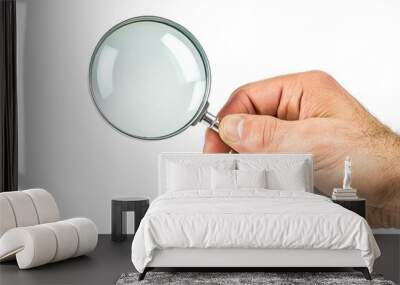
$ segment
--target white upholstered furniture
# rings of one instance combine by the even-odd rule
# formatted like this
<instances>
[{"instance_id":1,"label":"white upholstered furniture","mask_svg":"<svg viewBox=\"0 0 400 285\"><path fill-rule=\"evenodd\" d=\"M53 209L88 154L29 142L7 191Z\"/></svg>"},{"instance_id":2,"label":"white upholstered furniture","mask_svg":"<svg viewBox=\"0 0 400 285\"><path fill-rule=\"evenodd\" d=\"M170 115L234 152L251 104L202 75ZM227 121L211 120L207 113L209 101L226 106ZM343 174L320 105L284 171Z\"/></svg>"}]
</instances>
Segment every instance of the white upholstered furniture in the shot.
<instances>
[{"instance_id":1,"label":"white upholstered furniture","mask_svg":"<svg viewBox=\"0 0 400 285\"><path fill-rule=\"evenodd\" d=\"M86 218L74 218L61 221L58 207L52 195L44 189L31 189L29 190L0 193L0 262L16 259L20 269L27 269L45 264L83 255L91 251L96 247L97 243L98 234L96 225L90 220Z\"/></svg>"},{"instance_id":2,"label":"white upholstered furniture","mask_svg":"<svg viewBox=\"0 0 400 285\"><path fill-rule=\"evenodd\" d=\"M142 279L147 271L157 267L233 267L241 269L248 267L353 267L362 270L366 278L370 278L368 270L372 270L373 261L380 253L367 222L361 217L333 203L325 197L313 193L313 165L312 156L308 154L210 154L171 153L159 155L159 197L152 202L135 236L132 246L132 260ZM232 186L230 175L235 170L256 173L264 169L267 173L265 188L258 182L258 178L250 180L259 186L255 189L244 189L238 186L239 178L236 174L236 186ZM220 170L225 170L225 175L220 175L217 182L212 179ZM215 184L223 185L217 188Z\"/></svg>"}]
</instances>

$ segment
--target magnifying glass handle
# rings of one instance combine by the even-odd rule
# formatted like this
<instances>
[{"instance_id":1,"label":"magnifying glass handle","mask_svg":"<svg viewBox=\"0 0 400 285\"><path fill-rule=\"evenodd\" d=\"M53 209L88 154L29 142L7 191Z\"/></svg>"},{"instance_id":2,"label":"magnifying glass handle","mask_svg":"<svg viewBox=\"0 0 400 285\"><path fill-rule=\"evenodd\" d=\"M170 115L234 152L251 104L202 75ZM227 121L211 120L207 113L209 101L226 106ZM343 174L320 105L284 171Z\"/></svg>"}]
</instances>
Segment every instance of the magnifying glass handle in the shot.
<instances>
[{"instance_id":1,"label":"magnifying glass handle","mask_svg":"<svg viewBox=\"0 0 400 285\"><path fill-rule=\"evenodd\" d=\"M207 111L206 111L203 116L201 120L207 127L213 130L218 133L219 131L219 119L215 116Z\"/></svg>"}]
</instances>

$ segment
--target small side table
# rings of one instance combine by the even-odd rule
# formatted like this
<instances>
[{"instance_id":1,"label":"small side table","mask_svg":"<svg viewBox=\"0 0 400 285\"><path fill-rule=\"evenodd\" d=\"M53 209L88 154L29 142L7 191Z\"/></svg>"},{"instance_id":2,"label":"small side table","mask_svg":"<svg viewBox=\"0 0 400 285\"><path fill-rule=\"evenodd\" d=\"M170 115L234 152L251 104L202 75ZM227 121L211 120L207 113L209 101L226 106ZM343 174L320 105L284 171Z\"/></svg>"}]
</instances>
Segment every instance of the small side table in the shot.
<instances>
[{"instance_id":1,"label":"small side table","mask_svg":"<svg viewBox=\"0 0 400 285\"><path fill-rule=\"evenodd\" d=\"M366 200L364 199L362 199L358 198L360 199L348 200L340 200L332 199L333 202L340 205L345 208L356 213L362 217L365 218L366 216Z\"/></svg>"},{"instance_id":2,"label":"small side table","mask_svg":"<svg viewBox=\"0 0 400 285\"><path fill-rule=\"evenodd\" d=\"M144 216L149 206L149 198L131 197L127 197L125 198L116 198L112 199L112 241L122 241L126 239L126 212L133 211L135 214L135 232L136 232L142 219Z\"/></svg>"}]
</instances>

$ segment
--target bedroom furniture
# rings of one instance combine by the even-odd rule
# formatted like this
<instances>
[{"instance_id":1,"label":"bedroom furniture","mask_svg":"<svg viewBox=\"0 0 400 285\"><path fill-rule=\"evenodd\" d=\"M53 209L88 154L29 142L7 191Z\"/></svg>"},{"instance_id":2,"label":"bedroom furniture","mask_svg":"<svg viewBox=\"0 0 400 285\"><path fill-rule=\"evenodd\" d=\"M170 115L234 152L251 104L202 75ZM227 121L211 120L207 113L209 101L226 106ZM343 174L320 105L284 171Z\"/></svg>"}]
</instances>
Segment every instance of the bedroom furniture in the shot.
<instances>
[{"instance_id":1,"label":"bedroom furniture","mask_svg":"<svg viewBox=\"0 0 400 285\"><path fill-rule=\"evenodd\" d=\"M83 255L94 250L97 244L98 233L96 225L90 220L86 218L75 218L64 220L60 220L59 209L52 195L44 189L29 189L29 190L0 193L0 214L1 218L0 229L0 261L6 261L16 259L20 269L26 269Z\"/></svg>"},{"instance_id":2,"label":"bedroom furniture","mask_svg":"<svg viewBox=\"0 0 400 285\"><path fill-rule=\"evenodd\" d=\"M143 279L147 271L156 268L200 267L205 268L235 268L242 272L246 268L287 267L350 267L361 271L368 280L374 259L378 257L380 253L367 222L361 217L346 210L332 202L329 198L313 193L313 165L312 156L307 154L206 154L171 153L159 155L159 197L154 200L148 211L148 219L144 219L137 232L132 244L132 260L137 270L142 273L138 279ZM268 189L249 189L232 187L232 176L237 178L237 171L258 171L263 169L267 170L267 181ZM220 189L212 189L212 177L210 168L225 169L225 176L218 176ZM231 188L223 189L223 184Z\"/></svg>"},{"instance_id":3,"label":"bedroom furniture","mask_svg":"<svg viewBox=\"0 0 400 285\"><path fill-rule=\"evenodd\" d=\"M141 197L127 197L123 198L112 198L112 234L111 236L113 241L122 241L126 239L126 225L127 221L126 217L126 213L133 210L135 217L135 232L136 232L142 219L144 216L149 206L149 199Z\"/></svg>"},{"instance_id":4,"label":"bedroom furniture","mask_svg":"<svg viewBox=\"0 0 400 285\"><path fill-rule=\"evenodd\" d=\"M332 199L333 202L340 205L345 208L359 215L364 218L366 218L366 200L361 198L357 198L359 199L351 200L340 200Z\"/></svg>"},{"instance_id":5,"label":"bedroom furniture","mask_svg":"<svg viewBox=\"0 0 400 285\"><path fill-rule=\"evenodd\" d=\"M129 261L131 241L129 238L123 242L111 242L111 234L99 234L96 249L84 256L72 259L62 262L53 263L48 266L43 266L29 270L20 270L15 262L0 263L0 285L7 285L17 284L30 285L59 284L78 285L83 285L90 284L95 285L116 284L116 281L122 272L129 272L133 270L132 265Z\"/></svg>"}]
</instances>

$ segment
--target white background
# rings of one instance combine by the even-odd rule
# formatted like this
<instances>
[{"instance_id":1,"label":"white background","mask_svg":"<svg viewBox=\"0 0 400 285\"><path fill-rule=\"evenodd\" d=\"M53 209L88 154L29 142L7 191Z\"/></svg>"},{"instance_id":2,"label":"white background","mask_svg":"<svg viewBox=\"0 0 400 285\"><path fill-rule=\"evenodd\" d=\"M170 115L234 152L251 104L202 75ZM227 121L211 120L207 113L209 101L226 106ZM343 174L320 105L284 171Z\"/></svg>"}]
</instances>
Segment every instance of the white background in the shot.
<instances>
[{"instance_id":1,"label":"white background","mask_svg":"<svg viewBox=\"0 0 400 285\"><path fill-rule=\"evenodd\" d=\"M85 216L94 220L102 234L110 232L110 201L113 196L157 196L157 154L164 151L202 151L204 126L197 126L172 139L156 142L144 142L130 138L115 131L100 116L92 103L88 89L88 66L92 51L102 34L120 21L139 15L155 15L169 18L187 27L202 44L210 60L212 72L211 111L216 113L233 90L244 83L280 74L319 68L330 73L375 115L395 130L400 130L400 16L400 2L371 0L347 1L218 1L158 0L17 0L18 30L18 84L20 161L19 174L21 188L42 187L53 193L64 217Z\"/></svg>"}]
</instances>

